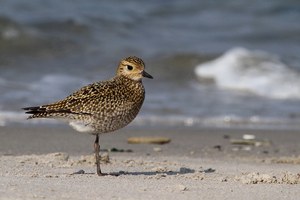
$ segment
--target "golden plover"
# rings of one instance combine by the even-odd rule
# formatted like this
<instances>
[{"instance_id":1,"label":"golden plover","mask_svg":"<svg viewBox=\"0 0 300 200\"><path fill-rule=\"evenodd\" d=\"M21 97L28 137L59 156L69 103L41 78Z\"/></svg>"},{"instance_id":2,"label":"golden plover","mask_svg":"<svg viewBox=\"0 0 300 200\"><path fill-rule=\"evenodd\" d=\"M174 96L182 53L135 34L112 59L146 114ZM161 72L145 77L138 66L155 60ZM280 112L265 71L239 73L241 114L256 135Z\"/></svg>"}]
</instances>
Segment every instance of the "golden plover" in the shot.
<instances>
[{"instance_id":1,"label":"golden plover","mask_svg":"<svg viewBox=\"0 0 300 200\"><path fill-rule=\"evenodd\" d=\"M83 87L64 99L50 104L40 106L23 108L27 114L32 114L27 119L38 118L53 118L66 120L75 129L80 132L86 132L96 136L94 147L97 171L98 176L103 175L100 168L100 157L99 153L100 149L99 140L99 134L104 133L111 132L126 126L136 117L143 103L145 95L145 91L142 82L143 77L151 78L152 80L153 77L145 71L145 65L142 59L132 56L121 60L116 73L116 76L109 80L94 83Z\"/></svg>"}]
</instances>

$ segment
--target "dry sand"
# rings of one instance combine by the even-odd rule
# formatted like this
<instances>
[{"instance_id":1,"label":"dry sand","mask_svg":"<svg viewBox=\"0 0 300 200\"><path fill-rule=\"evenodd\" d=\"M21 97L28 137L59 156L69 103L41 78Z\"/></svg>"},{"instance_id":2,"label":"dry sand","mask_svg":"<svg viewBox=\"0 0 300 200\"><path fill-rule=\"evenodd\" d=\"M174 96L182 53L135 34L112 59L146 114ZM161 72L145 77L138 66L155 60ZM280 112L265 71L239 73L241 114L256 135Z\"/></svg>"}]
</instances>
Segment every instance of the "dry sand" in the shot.
<instances>
[{"instance_id":1,"label":"dry sand","mask_svg":"<svg viewBox=\"0 0 300 200\"><path fill-rule=\"evenodd\" d=\"M66 127L55 128L45 127L1 127L0 132L0 199L294 199L300 196L300 133L293 131L222 130L213 129L193 130L150 130L146 131L126 129L115 134L110 134L100 137L103 159L102 168L103 172L119 174L118 176L110 175L99 178L95 173L94 158L92 152L93 137L78 133ZM161 136L171 138L171 143L163 145L135 144L127 144L126 139L133 136ZM235 144L231 142L241 141L244 134L255 135L256 139L250 143ZM113 147L126 152L105 152Z\"/></svg>"}]
</instances>

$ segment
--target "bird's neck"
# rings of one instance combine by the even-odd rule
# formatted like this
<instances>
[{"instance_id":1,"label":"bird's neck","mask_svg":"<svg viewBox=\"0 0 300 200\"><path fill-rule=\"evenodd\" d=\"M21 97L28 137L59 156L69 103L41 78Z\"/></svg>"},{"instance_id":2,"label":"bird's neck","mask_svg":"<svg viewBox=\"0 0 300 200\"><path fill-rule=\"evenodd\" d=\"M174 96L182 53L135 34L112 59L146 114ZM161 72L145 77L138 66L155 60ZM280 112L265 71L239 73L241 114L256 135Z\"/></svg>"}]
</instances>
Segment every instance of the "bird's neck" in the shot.
<instances>
[{"instance_id":1,"label":"bird's neck","mask_svg":"<svg viewBox=\"0 0 300 200\"><path fill-rule=\"evenodd\" d=\"M141 84L142 82L142 80L141 79L137 80L132 79L129 77L122 75L118 75L120 76L114 77L120 79L122 81L127 82L133 84Z\"/></svg>"}]
</instances>

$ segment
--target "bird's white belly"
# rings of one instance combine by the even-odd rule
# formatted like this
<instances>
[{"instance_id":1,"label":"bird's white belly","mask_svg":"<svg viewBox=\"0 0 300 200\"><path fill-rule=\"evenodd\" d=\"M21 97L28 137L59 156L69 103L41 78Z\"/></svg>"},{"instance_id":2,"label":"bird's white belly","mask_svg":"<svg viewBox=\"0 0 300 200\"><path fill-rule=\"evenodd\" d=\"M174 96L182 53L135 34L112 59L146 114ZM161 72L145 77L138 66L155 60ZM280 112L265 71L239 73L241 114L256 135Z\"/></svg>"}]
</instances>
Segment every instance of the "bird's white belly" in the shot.
<instances>
[{"instance_id":1,"label":"bird's white belly","mask_svg":"<svg viewBox=\"0 0 300 200\"><path fill-rule=\"evenodd\" d=\"M80 132L89 133L95 133L95 130L90 126L82 122L74 121L70 122L69 121L69 125L76 130Z\"/></svg>"}]
</instances>

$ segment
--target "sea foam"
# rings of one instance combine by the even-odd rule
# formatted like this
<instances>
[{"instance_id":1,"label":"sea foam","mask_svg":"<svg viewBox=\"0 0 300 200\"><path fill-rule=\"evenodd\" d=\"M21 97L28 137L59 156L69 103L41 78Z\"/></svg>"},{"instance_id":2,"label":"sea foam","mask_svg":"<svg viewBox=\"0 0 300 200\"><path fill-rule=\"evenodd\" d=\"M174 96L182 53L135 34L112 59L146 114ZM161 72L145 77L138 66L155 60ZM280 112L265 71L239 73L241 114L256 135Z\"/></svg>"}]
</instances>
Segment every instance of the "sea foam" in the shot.
<instances>
[{"instance_id":1,"label":"sea foam","mask_svg":"<svg viewBox=\"0 0 300 200\"><path fill-rule=\"evenodd\" d=\"M233 48L215 60L198 65L195 69L195 72L199 80L208 79L212 80L218 87L228 89L247 91L259 95L271 98L285 99L294 98L300 98L300 73L290 68L279 60L277 56L263 51L253 50L248 50L244 48Z\"/></svg>"}]
</instances>

